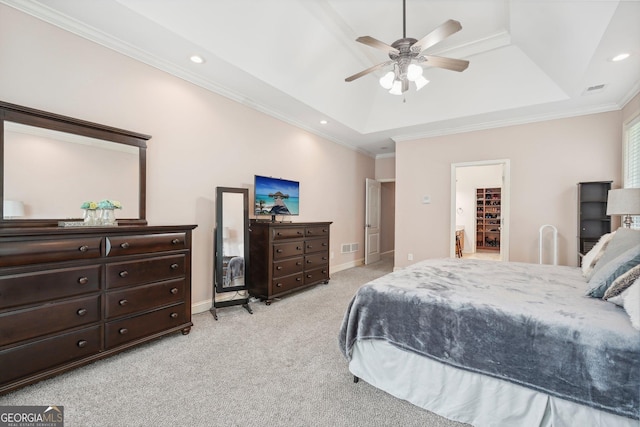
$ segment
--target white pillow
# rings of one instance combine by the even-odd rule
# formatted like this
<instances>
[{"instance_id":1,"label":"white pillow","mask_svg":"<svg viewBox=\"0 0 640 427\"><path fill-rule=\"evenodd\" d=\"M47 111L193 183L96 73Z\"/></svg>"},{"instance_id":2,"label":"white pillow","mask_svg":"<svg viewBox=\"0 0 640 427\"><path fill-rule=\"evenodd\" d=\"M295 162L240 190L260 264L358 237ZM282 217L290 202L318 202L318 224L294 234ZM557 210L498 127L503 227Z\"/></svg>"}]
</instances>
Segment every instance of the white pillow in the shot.
<instances>
[{"instance_id":1,"label":"white pillow","mask_svg":"<svg viewBox=\"0 0 640 427\"><path fill-rule=\"evenodd\" d=\"M591 273L594 267L597 262L601 257L608 244L611 240L615 233L615 231L605 234L601 236L597 243L592 247L592 249L585 254L582 259L582 272L584 277L588 277Z\"/></svg>"},{"instance_id":2,"label":"white pillow","mask_svg":"<svg viewBox=\"0 0 640 427\"><path fill-rule=\"evenodd\" d=\"M640 279L637 279L632 285L620 294L614 297L609 298L607 301L612 302L623 307L629 316L631 321L632 326L636 329L640 330Z\"/></svg>"}]
</instances>

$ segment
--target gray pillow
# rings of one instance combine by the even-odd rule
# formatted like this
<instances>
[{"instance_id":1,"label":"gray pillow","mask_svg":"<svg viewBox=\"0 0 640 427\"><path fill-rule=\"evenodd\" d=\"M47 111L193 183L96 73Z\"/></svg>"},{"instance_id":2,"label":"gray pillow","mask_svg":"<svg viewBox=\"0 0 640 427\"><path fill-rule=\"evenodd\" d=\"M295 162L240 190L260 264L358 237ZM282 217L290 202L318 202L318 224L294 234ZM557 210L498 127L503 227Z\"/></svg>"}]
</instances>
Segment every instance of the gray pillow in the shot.
<instances>
[{"instance_id":1,"label":"gray pillow","mask_svg":"<svg viewBox=\"0 0 640 427\"><path fill-rule=\"evenodd\" d=\"M617 278L615 280L605 293L603 299L607 300L620 294L632 285L636 280L640 279L640 265L637 265L626 272Z\"/></svg>"},{"instance_id":2,"label":"gray pillow","mask_svg":"<svg viewBox=\"0 0 640 427\"><path fill-rule=\"evenodd\" d=\"M589 287L587 295L598 298L602 298L615 279L640 263L640 230L636 230L624 228L619 228L609 243L604 253L595 265L592 275L588 281Z\"/></svg>"}]
</instances>

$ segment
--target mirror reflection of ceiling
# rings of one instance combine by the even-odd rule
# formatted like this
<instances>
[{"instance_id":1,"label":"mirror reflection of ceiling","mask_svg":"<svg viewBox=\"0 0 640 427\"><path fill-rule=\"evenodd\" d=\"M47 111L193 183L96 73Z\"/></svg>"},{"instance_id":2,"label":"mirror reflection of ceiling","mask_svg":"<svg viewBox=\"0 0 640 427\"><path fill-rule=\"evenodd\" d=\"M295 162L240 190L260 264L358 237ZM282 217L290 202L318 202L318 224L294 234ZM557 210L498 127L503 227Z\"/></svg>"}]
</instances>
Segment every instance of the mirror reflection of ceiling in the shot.
<instances>
[{"instance_id":1,"label":"mirror reflection of ceiling","mask_svg":"<svg viewBox=\"0 0 640 427\"><path fill-rule=\"evenodd\" d=\"M407 36L419 39L450 18L461 22L462 30L429 49L426 53L470 60L470 67L462 73L427 67L423 73L430 83L417 93L412 87L404 96L392 96L377 83L386 70L377 71L348 84L344 78L388 59L385 53L355 41L356 37L368 35L389 44L402 37L402 0L233 0L102 0L97 14L94 2L69 0L0 0L10 5L211 90L334 141L375 156L394 152L395 141L620 109L640 90L640 1L595 0L591 1L453 0L407 0ZM196 52L206 59L200 66L189 62L188 57ZM614 62L610 58L624 51L633 53L626 61Z\"/></svg>"}]
</instances>

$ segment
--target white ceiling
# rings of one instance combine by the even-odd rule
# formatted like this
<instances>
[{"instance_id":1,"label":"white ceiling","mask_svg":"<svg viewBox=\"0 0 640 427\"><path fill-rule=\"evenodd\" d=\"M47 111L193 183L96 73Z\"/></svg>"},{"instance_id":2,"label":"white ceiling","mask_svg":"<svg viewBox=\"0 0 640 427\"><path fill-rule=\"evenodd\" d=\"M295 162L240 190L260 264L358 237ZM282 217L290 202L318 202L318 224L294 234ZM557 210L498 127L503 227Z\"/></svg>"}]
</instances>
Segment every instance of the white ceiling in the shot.
<instances>
[{"instance_id":1,"label":"white ceiling","mask_svg":"<svg viewBox=\"0 0 640 427\"><path fill-rule=\"evenodd\" d=\"M349 83L344 78L388 59L385 53L354 41L359 36L369 35L388 44L402 37L402 0L59 0L0 0L10 5L149 64L331 140L374 156L394 153L394 141L619 109L640 90L640 0L407 0L406 36L419 39L450 18L460 21L464 29L429 49L426 53L470 60L470 67L462 73L427 67L423 75L431 82L417 93L413 87L403 96L390 95L377 83L384 71L376 72ZM206 58L203 65L192 64L188 59L194 52ZM623 51L633 55L625 61L613 62L609 59ZM605 84L602 90L585 93L588 87Z\"/></svg>"}]
</instances>

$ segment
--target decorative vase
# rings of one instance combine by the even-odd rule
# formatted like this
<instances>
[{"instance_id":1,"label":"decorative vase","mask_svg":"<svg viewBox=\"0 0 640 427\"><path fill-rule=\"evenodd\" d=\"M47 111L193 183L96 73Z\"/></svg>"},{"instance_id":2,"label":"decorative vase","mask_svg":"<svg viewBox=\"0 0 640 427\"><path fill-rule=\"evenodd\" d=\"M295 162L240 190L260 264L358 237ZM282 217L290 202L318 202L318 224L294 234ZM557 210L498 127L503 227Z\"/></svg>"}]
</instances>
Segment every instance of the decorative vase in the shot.
<instances>
[{"instance_id":1,"label":"decorative vase","mask_svg":"<svg viewBox=\"0 0 640 427\"><path fill-rule=\"evenodd\" d=\"M97 211L94 209L84 209L84 213L83 220L85 225L88 226L94 226L98 224L98 220Z\"/></svg>"},{"instance_id":2,"label":"decorative vase","mask_svg":"<svg viewBox=\"0 0 640 427\"><path fill-rule=\"evenodd\" d=\"M106 209L102 209L100 217L100 224L106 226L111 226L116 225L116 221L115 216L114 209L104 208Z\"/></svg>"}]
</instances>

